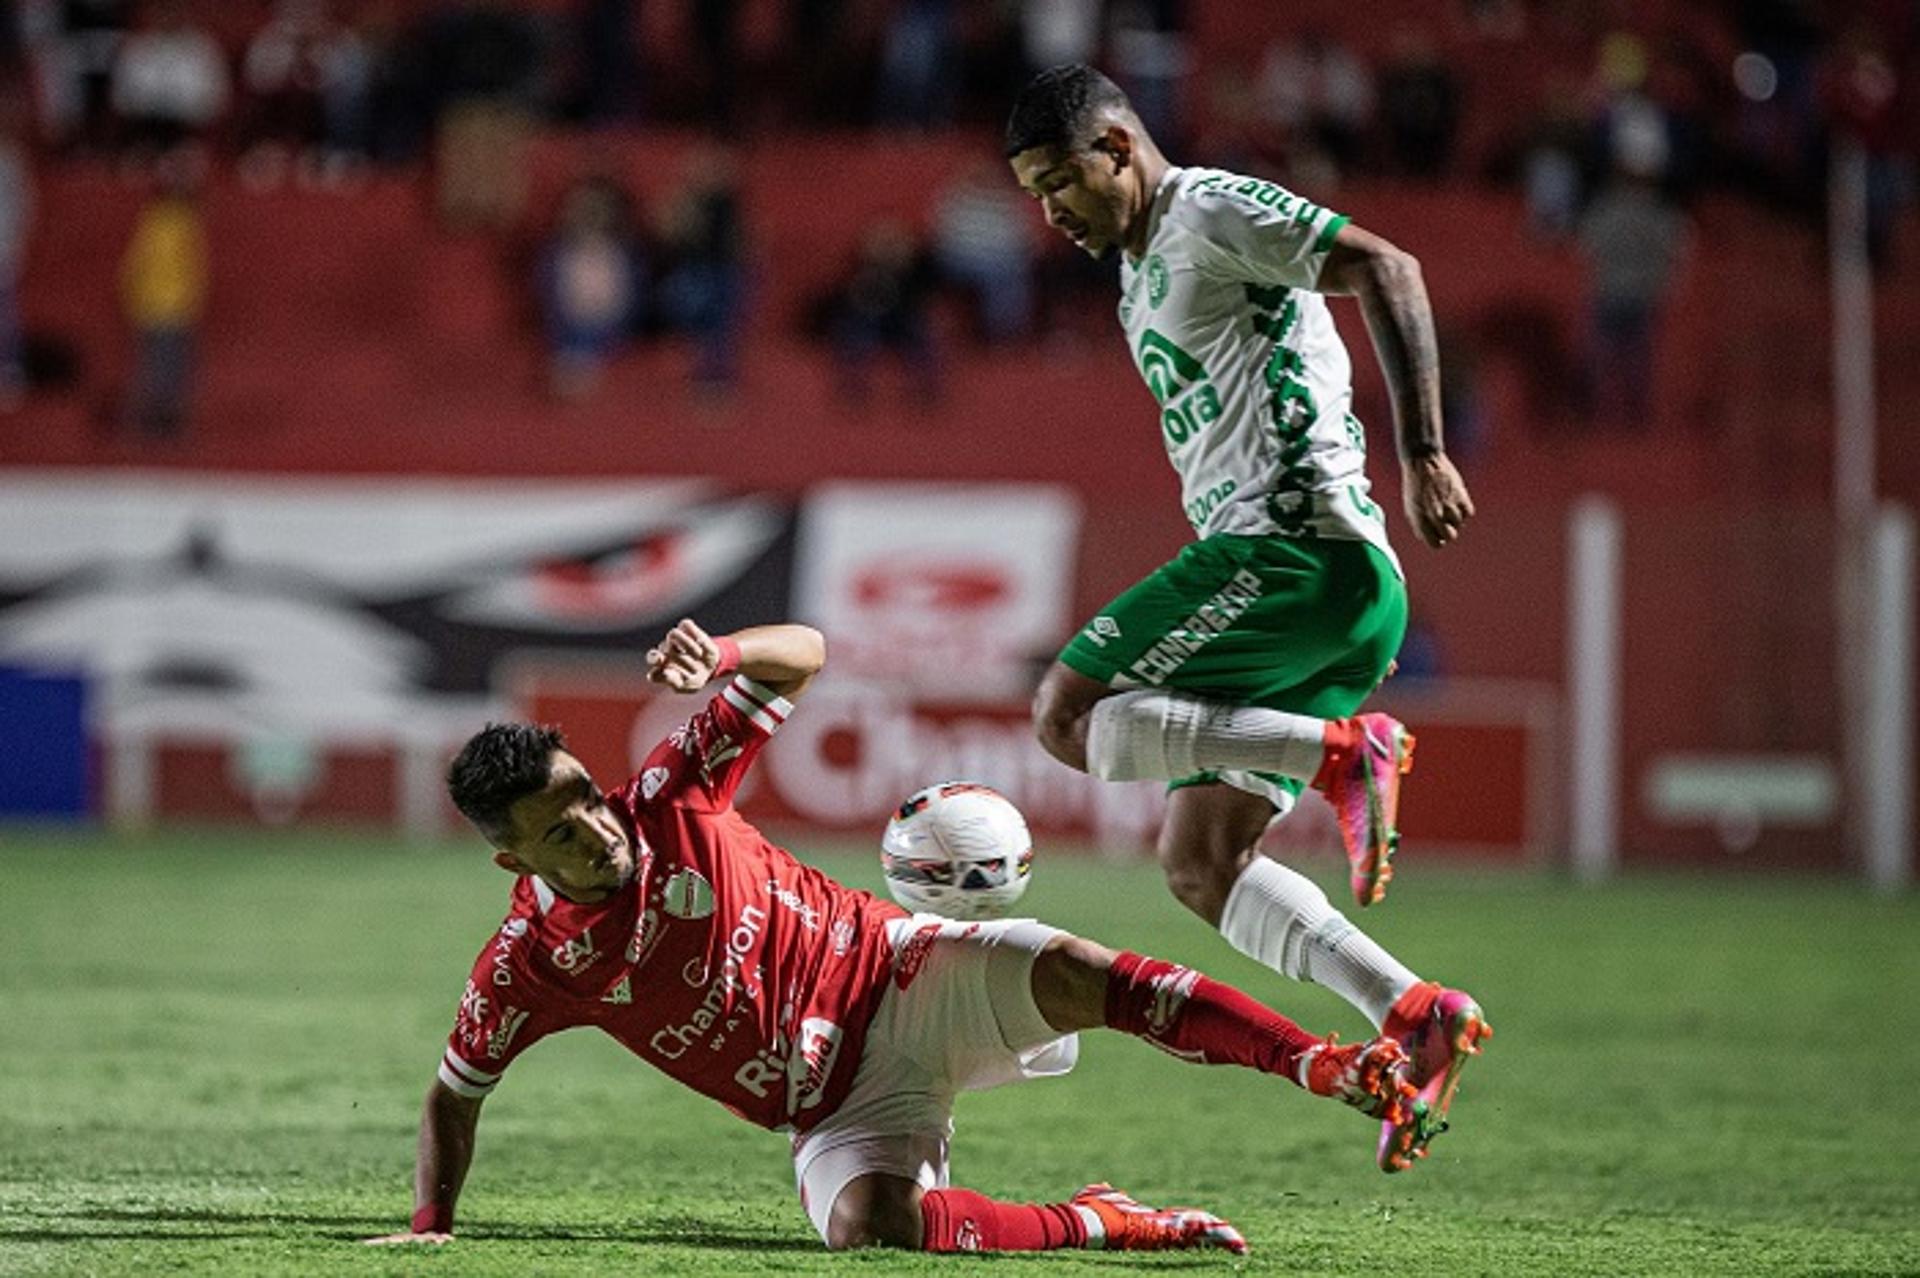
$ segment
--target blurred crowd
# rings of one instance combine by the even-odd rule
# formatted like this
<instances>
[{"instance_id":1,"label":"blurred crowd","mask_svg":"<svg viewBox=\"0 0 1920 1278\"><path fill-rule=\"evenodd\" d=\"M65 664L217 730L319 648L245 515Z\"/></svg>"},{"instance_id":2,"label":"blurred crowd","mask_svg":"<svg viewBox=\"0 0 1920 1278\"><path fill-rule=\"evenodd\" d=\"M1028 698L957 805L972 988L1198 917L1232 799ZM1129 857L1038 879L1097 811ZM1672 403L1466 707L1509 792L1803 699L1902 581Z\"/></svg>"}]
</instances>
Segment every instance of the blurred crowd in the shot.
<instances>
[{"instance_id":1,"label":"blurred crowd","mask_svg":"<svg viewBox=\"0 0 1920 1278\"><path fill-rule=\"evenodd\" d=\"M432 172L436 208L449 227L524 234L524 147L537 130L685 125L714 139L660 208L643 210L617 174L586 174L545 228L528 284L549 343L551 390L567 399L590 393L605 362L638 337L674 332L694 341L696 380L721 389L734 377L752 253L728 149L789 130L992 130L1030 73L1058 61L1096 61L1121 82L1172 156L1270 174L1331 201L1347 180L1504 186L1522 193L1533 231L1585 258L1592 288L1591 367L1644 369L1652 358L1661 308L1690 241L1688 207L1704 192L1730 192L1795 218L1824 215L1827 165L1837 138L1865 156L1871 250L1884 262L1896 217L1913 203L1920 9L1912 0L1750 0L1657 4L1617 0L1442 0L1395 10L1394 20L1317 21L1328 5L1284 25L1243 19L1224 40L1221 14L1178 0L23 0L0 0L0 407L23 386L14 289L38 163L103 164L150 182L177 229L210 166L262 190L286 182L346 188L368 170L419 165ZM996 164L986 161L929 195L923 220L875 224L805 325L835 355L843 394L862 401L880 361L897 359L919 394L939 393L944 328L929 317L951 299L969 338L992 345L1053 328L1048 301L1099 289L1099 277L1032 234L1032 215ZM171 431L190 355L153 356L155 392L133 414L153 430ZM177 281L205 273L199 241L179 233L130 248L126 275L158 257ZM1595 413L1642 418L1644 403L1607 401L1602 381L1645 389L1650 377L1593 378ZM133 327L162 289L125 287ZM198 312L194 288L176 287L174 319Z\"/></svg>"}]
</instances>

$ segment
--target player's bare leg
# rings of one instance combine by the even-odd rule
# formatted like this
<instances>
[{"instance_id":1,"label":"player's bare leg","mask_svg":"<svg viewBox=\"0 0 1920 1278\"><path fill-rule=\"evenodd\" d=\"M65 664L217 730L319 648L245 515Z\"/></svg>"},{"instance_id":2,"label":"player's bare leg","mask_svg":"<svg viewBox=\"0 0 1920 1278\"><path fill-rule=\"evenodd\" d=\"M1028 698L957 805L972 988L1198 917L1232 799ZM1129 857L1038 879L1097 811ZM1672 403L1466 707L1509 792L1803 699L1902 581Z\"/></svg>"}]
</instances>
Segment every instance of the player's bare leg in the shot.
<instances>
[{"instance_id":1,"label":"player's bare leg","mask_svg":"<svg viewBox=\"0 0 1920 1278\"><path fill-rule=\"evenodd\" d=\"M1069 766L1107 780L1180 779L1204 770L1250 770L1294 778L1317 788L1334 806L1350 865L1352 891L1362 907L1383 899L1399 837L1396 826L1401 780L1411 769L1414 736L1392 717L1374 712L1335 721L1164 689L1116 690L1057 661L1036 691L1032 715L1038 740L1053 756Z\"/></svg>"}]
</instances>

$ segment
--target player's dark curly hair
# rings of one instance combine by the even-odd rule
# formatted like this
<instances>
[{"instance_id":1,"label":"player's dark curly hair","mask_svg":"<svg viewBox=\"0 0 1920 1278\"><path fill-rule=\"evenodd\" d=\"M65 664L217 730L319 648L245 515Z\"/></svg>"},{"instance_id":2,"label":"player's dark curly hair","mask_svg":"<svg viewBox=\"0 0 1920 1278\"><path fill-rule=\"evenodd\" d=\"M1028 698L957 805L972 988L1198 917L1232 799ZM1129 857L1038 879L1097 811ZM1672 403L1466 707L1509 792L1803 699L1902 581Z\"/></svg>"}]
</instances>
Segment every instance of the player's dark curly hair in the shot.
<instances>
[{"instance_id":1,"label":"player's dark curly hair","mask_svg":"<svg viewBox=\"0 0 1920 1278\"><path fill-rule=\"evenodd\" d=\"M521 723L491 723L468 740L448 768L447 787L454 805L490 840L496 840L508 829L508 811L516 801L543 788L549 780L553 752L566 748L561 731L550 726Z\"/></svg>"},{"instance_id":2,"label":"player's dark curly hair","mask_svg":"<svg viewBox=\"0 0 1920 1278\"><path fill-rule=\"evenodd\" d=\"M1069 151L1090 141L1095 119L1104 110L1117 110L1132 115L1131 103L1119 86L1096 69L1079 63L1057 65L1037 74L1020 93L1011 112L1005 131L1004 154L1008 160L1027 150L1045 145Z\"/></svg>"}]
</instances>

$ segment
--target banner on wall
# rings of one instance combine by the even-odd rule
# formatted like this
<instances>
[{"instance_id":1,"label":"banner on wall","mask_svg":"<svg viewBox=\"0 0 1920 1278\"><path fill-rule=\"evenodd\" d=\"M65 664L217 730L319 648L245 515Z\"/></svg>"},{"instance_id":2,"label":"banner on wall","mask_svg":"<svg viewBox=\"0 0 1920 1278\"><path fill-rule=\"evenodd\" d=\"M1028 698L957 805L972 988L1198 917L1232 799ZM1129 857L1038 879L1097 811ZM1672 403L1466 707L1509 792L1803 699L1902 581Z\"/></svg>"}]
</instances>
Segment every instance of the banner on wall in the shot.
<instances>
[{"instance_id":1,"label":"banner on wall","mask_svg":"<svg viewBox=\"0 0 1920 1278\"><path fill-rule=\"evenodd\" d=\"M230 813L237 792L290 820L351 774L412 750L432 759L494 712L497 664L527 650L633 659L679 616L695 614L717 629L733 629L785 613L791 576L792 510L779 499L733 495L702 481L406 481L145 475L20 471L0 480L0 663L24 669L74 671L87 683L90 731L108 754L107 791L144 815ZM391 815L396 783L353 786L352 815Z\"/></svg>"},{"instance_id":2,"label":"banner on wall","mask_svg":"<svg viewBox=\"0 0 1920 1278\"><path fill-rule=\"evenodd\" d=\"M912 791L942 780L975 780L1001 790L1021 808L1036 836L1128 848L1150 844L1165 808L1164 787L1156 783L1110 784L1069 769L1045 754L1034 738L1026 699L941 698L889 681L866 681L832 669L817 679L748 775L735 803L751 821L821 836L877 839L889 815ZM536 660L510 669L507 699L521 717L566 725L570 748L598 778L626 778L653 748L698 709L704 698L669 695L624 670Z\"/></svg>"},{"instance_id":3,"label":"banner on wall","mask_svg":"<svg viewBox=\"0 0 1920 1278\"><path fill-rule=\"evenodd\" d=\"M820 627L830 637L835 671L867 679L896 681L946 696L986 699L1026 696L1041 663L1052 656L1072 628L1073 574L1080 518L1077 499L1068 489L1047 485L985 485L848 483L823 485L808 492L797 535L794 603L797 617Z\"/></svg>"}]
</instances>

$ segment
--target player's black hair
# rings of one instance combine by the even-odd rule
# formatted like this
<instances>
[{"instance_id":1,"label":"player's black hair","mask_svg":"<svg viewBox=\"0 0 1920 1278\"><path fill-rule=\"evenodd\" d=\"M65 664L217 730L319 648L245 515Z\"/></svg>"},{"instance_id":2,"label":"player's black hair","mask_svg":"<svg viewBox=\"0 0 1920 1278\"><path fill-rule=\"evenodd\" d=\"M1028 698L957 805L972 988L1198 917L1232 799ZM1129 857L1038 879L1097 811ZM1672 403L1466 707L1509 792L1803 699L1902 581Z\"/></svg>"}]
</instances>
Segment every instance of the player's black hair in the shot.
<instances>
[{"instance_id":1,"label":"player's black hair","mask_svg":"<svg viewBox=\"0 0 1920 1278\"><path fill-rule=\"evenodd\" d=\"M1096 69L1082 63L1058 64L1034 76L1020 93L1009 116L1004 139L1004 156L1010 159L1031 148L1049 146L1070 151L1091 141L1094 121L1103 110L1117 110L1132 115L1131 103L1117 84Z\"/></svg>"},{"instance_id":2,"label":"player's black hair","mask_svg":"<svg viewBox=\"0 0 1920 1278\"><path fill-rule=\"evenodd\" d=\"M549 726L523 723L491 723L468 740L448 768L447 787L454 805L490 840L495 841L508 829L508 811L516 801L543 788L549 780L553 753L566 745L560 730Z\"/></svg>"}]
</instances>

